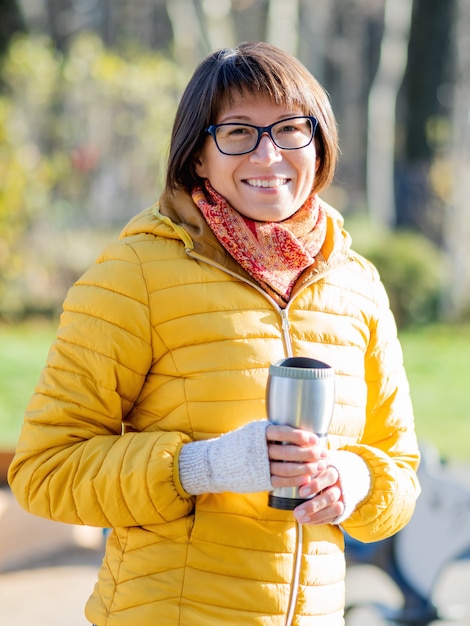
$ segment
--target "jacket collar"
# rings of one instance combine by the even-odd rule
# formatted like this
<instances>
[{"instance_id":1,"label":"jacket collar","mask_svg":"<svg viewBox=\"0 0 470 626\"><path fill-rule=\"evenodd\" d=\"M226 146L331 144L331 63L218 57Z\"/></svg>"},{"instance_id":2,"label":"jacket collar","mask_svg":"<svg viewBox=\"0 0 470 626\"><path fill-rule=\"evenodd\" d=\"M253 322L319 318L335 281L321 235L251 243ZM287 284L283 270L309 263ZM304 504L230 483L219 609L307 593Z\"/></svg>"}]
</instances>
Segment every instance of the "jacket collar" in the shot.
<instances>
[{"instance_id":1,"label":"jacket collar","mask_svg":"<svg viewBox=\"0 0 470 626\"><path fill-rule=\"evenodd\" d=\"M133 218L121 233L121 238L144 233L148 233L181 240L187 250L207 259L252 282L252 279L228 253L220 243L208 225L198 208L193 201L190 194L183 190L166 190L162 194L158 203ZM327 234L322 249L313 266L305 271L300 278L297 288L309 281L313 273L317 274L345 261L350 252L350 237L343 227L343 217L332 207L322 200L321 201L327 215Z\"/></svg>"},{"instance_id":2,"label":"jacket collar","mask_svg":"<svg viewBox=\"0 0 470 626\"><path fill-rule=\"evenodd\" d=\"M160 215L170 219L172 223L181 227L189 235L191 242L189 248L199 255L209 259L233 272L251 280L249 275L231 256L221 244L212 231L198 208L193 201L191 195L184 191L177 191L165 190L160 198L158 205L158 211Z\"/></svg>"}]
</instances>

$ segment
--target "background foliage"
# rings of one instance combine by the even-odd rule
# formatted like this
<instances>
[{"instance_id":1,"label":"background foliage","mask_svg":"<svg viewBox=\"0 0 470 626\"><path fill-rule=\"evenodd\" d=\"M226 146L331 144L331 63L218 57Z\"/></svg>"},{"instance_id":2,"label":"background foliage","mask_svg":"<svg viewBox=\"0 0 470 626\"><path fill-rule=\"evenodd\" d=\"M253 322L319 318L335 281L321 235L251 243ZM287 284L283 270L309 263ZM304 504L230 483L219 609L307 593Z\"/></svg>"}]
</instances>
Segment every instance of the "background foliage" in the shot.
<instances>
[{"instance_id":1,"label":"background foliage","mask_svg":"<svg viewBox=\"0 0 470 626\"><path fill-rule=\"evenodd\" d=\"M0 100L0 219L2 235L0 239L0 290L1 312L5 315L27 315L34 311L53 312L63 298L65 288L92 260L103 242L136 211L155 200L156 180L162 177L169 126L181 87L181 72L168 58L134 47L118 54L104 47L102 40L93 33L81 33L73 42L66 55L57 50L49 38L20 35L12 40L3 63L4 93Z\"/></svg>"},{"instance_id":2,"label":"background foliage","mask_svg":"<svg viewBox=\"0 0 470 626\"><path fill-rule=\"evenodd\" d=\"M470 26L470 0L433 0L433 11L426 0L241 0L131 0L80 2L69 0L13 0L0 5L0 318L17 319L37 312L50 313L59 308L66 289L131 216L155 201L160 193L171 124L181 90L198 61L212 49L250 39L266 39L297 55L328 89L339 125L342 152L336 179L324 197L349 218L367 214L365 253L370 253L381 270L400 324L423 323L439 318L465 319L470 310L470 262L461 235L470 234L470 219L465 200L466 177L452 165L470 160L461 123L468 127L470 73L466 65L465 23ZM384 231L378 250L374 248L374 232ZM446 262L438 268L427 260L433 256Z\"/></svg>"},{"instance_id":3,"label":"background foliage","mask_svg":"<svg viewBox=\"0 0 470 626\"><path fill-rule=\"evenodd\" d=\"M420 434L431 439L446 454L464 459L469 433L469 403L466 393L470 308L470 210L470 131L470 0L161 0L0 0L0 323L0 390L0 433L17 435L21 415L42 366L65 291L130 217L156 200L162 187L170 129L180 93L198 61L210 51L246 40L267 40L298 56L328 90L339 125L341 154L336 179L324 197L344 214L356 248L378 265L400 326ZM46 326L33 324L7 325L38 316L49 317ZM430 324L437 319L461 323L447 326Z\"/></svg>"}]
</instances>

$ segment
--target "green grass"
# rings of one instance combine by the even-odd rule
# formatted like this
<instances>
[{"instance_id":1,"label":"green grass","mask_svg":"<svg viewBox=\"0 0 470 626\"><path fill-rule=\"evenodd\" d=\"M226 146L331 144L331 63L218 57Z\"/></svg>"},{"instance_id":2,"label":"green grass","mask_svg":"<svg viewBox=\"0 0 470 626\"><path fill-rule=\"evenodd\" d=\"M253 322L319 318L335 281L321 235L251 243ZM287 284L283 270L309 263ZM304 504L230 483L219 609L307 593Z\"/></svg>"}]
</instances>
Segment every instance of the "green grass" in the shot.
<instances>
[{"instance_id":1,"label":"green grass","mask_svg":"<svg viewBox=\"0 0 470 626\"><path fill-rule=\"evenodd\" d=\"M443 456L451 460L470 461L470 326L449 326L435 325L416 330L403 332L400 334L415 412L417 434L420 439L434 443Z\"/></svg>"},{"instance_id":2,"label":"green grass","mask_svg":"<svg viewBox=\"0 0 470 626\"><path fill-rule=\"evenodd\" d=\"M470 326L429 326L424 328L400 333L415 411L417 432L420 439L435 444L443 455L450 460L470 461ZM13 446L18 437L25 407L33 391L46 357L49 346L54 336L55 328L45 324L29 324L12 327L0 325L0 447Z\"/></svg>"},{"instance_id":3,"label":"green grass","mask_svg":"<svg viewBox=\"0 0 470 626\"><path fill-rule=\"evenodd\" d=\"M55 335L55 327L44 323L37 323L14 326L0 326L0 448L7 448L15 445L19 434L25 408L33 392L46 358L49 347Z\"/></svg>"}]
</instances>

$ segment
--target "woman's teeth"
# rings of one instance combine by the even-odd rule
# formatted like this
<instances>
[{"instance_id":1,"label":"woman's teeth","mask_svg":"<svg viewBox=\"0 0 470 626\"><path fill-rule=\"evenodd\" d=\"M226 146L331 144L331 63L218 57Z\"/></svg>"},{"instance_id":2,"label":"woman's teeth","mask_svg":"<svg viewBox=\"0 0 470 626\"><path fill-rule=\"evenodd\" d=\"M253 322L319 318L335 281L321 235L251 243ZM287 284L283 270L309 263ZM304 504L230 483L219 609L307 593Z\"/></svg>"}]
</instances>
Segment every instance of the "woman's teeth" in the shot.
<instances>
[{"instance_id":1,"label":"woman's teeth","mask_svg":"<svg viewBox=\"0 0 470 626\"><path fill-rule=\"evenodd\" d=\"M280 179L247 179L247 183L251 186L258 187L278 187L284 184L288 180L284 178Z\"/></svg>"}]
</instances>

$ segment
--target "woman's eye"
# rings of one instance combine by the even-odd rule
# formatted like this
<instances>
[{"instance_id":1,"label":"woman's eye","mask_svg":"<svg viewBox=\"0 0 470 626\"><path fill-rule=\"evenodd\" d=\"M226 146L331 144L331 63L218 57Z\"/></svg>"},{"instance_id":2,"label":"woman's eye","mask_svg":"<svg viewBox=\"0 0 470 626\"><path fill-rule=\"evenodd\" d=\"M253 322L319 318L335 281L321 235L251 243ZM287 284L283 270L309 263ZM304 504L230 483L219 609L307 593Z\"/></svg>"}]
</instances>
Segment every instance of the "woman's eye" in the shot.
<instances>
[{"instance_id":1,"label":"woman's eye","mask_svg":"<svg viewBox=\"0 0 470 626\"><path fill-rule=\"evenodd\" d=\"M291 133L300 131L299 127L291 124L289 125L284 125L280 128L280 132Z\"/></svg>"},{"instance_id":2,"label":"woman's eye","mask_svg":"<svg viewBox=\"0 0 470 626\"><path fill-rule=\"evenodd\" d=\"M249 134L251 130L245 127L235 127L231 129L229 133L231 135L240 135Z\"/></svg>"},{"instance_id":3,"label":"woman's eye","mask_svg":"<svg viewBox=\"0 0 470 626\"><path fill-rule=\"evenodd\" d=\"M221 139L228 139L232 138L234 139L238 139L250 134L250 129L242 126L223 126L218 128L218 137Z\"/></svg>"}]
</instances>

